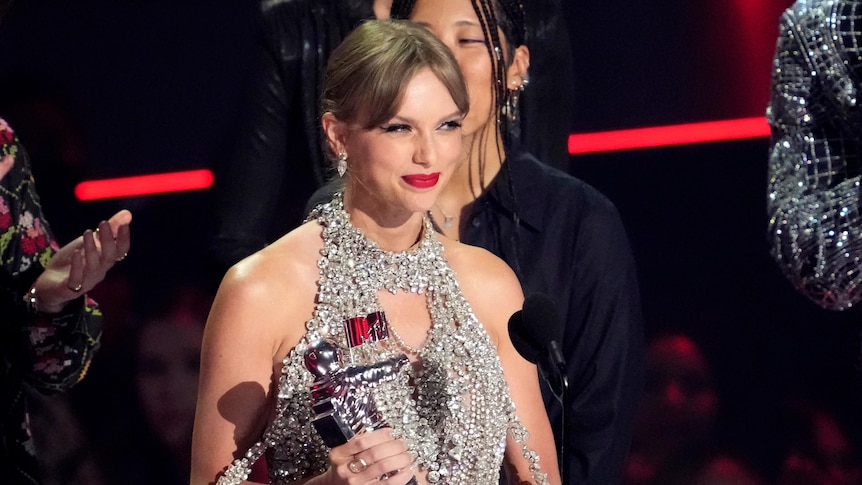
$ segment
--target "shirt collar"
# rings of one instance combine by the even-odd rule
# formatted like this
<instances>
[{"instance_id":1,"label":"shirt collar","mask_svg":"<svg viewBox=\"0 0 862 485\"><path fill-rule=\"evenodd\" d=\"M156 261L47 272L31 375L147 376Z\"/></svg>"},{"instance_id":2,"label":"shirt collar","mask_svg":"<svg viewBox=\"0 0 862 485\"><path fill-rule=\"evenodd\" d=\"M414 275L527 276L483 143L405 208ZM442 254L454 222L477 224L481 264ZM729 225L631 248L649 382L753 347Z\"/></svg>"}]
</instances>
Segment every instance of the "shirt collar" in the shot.
<instances>
[{"instance_id":1,"label":"shirt collar","mask_svg":"<svg viewBox=\"0 0 862 485\"><path fill-rule=\"evenodd\" d=\"M523 225L529 226L533 230L540 231L544 224L544 211L540 202L541 198L536 196L537 191L549 189L542 186L541 181L545 179L544 173L550 169L527 152L513 152L506 160L498 174L492 181L485 193L477 199L478 203L482 204L492 201L510 214L516 215Z\"/></svg>"}]
</instances>

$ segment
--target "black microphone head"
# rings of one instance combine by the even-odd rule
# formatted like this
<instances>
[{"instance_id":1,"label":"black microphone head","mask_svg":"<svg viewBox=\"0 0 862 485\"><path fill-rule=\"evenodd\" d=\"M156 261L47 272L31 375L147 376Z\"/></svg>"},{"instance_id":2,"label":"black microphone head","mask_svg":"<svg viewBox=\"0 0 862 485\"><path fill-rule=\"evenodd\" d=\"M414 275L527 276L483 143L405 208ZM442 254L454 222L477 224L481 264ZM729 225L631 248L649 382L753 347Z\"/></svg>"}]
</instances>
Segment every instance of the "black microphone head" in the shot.
<instances>
[{"instance_id":1,"label":"black microphone head","mask_svg":"<svg viewBox=\"0 0 862 485\"><path fill-rule=\"evenodd\" d=\"M511 315L508 324L509 334L513 345L519 354L525 359L534 364L536 364L539 352L539 348L526 338L528 333L525 330L525 325L523 321L523 310L518 310Z\"/></svg>"},{"instance_id":2,"label":"black microphone head","mask_svg":"<svg viewBox=\"0 0 862 485\"><path fill-rule=\"evenodd\" d=\"M510 317L508 325L511 341L520 355L532 363L536 363L541 353L546 352L550 343L554 341L560 342L562 333L559 323L559 317L555 305L551 299L544 294L536 293L526 297L522 310L516 312Z\"/></svg>"}]
</instances>

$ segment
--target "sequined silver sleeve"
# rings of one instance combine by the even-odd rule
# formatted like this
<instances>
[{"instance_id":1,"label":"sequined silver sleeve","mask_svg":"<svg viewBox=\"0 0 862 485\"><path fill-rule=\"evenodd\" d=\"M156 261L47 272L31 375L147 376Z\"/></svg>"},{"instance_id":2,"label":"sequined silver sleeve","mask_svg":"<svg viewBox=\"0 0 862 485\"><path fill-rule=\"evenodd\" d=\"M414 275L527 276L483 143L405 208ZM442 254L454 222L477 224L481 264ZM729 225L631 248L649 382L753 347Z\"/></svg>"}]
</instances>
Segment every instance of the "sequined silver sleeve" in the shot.
<instances>
[{"instance_id":1,"label":"sequined silver sleeve","mask_svg":"<svg viewBox=\"0 0 862 485\"><path fill-rule=\"evenodd\" d=\"M769 173L767 202L771 252L783 272L800 292L824 308L838 310L849 308L862 299L862 262L862 223L859 210L860 190L859 152L862 122L857 104L858 73L862 72L858 42L861 36L860 2L843 2L800 0L782 15L773 67L771 100L766 113L773 133L768 166Z\"/></svg>"}]
</instances>

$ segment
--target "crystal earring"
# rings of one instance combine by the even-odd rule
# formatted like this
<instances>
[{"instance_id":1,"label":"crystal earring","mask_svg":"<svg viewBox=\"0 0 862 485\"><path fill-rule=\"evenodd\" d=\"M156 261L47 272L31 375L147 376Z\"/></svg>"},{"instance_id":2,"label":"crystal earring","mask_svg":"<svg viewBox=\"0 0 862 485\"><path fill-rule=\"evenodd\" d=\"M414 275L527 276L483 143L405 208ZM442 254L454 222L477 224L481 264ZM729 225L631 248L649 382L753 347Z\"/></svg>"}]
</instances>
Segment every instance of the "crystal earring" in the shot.
<instances>
[{"instance_id":1,"label":"crystal earring","mask_svg":"<svg viewBox=\"0 0 862 485\"><path fill-rule=\"evenodd\" d=\"M347 170L347 156L346 152L342 151L338 155L336 170L339 175L339 177L343 177Z\"/></svg>"}]
</instances>

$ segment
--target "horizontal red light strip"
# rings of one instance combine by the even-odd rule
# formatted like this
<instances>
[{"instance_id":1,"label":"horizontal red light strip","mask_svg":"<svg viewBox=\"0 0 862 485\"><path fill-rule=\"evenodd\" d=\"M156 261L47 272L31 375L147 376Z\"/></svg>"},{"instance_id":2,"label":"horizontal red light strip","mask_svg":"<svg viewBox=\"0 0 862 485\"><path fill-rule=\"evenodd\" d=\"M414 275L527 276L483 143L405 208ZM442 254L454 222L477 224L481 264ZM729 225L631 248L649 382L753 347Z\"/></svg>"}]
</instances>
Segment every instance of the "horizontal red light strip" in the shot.
<instances>
[{"instance_id":1,"label":"horizontal red light strip","mask_svg":"<svg viewBox=\"0 0 862 485\"><path fill-rule=\"evenodd\" d=\"M570 135L568 141L569 155L599 152L697 143L761 137L769 136L769 127L764 116L747 118L630 129ZM75 189L75 196L82 201L180 191L204 189L211 187L214 180L213 171L206 169L88 181L78 184Z\"/></svg>"},{"instance_id":2,"label":"horizontal red light strip","mask_svg":"<svg viewBox=\"0 0 862 485\"><path fill-rule=\"evenodd\" d=\"M674 125L570 135L568 141L568 151L571 155L608 151L642 148L752 138L769 136L770 130L765 117L756 117Z\"/></svg>"},{"instance_id":3,"label":"horizontal red light strip","mask_svg":"<svg viewBox=\"0 0 862 485\"><path fill-rule=\"evenodd\" d=\"M170 192L204 189L211 187L214 180L214 175L212 171L207 169L200 169L187 171L163 173L119 178L96 180L82 182L77 185L74 192L77 198L82 201Z\"/></svg>"}]
</instances>

